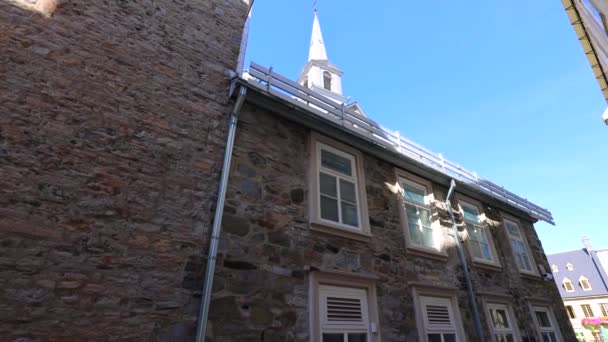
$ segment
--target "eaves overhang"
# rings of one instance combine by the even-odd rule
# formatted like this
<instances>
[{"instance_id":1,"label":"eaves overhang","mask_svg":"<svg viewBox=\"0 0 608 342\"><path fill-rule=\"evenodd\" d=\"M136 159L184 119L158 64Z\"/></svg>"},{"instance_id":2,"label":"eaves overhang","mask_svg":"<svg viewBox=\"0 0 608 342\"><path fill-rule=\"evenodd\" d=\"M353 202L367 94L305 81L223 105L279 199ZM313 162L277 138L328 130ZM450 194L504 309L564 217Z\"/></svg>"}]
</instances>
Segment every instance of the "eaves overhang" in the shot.
<instances>
[{"instance_id":1,"label":"eaves overhang","mask_svg":"<svg viewBox=\"0 0 608 342\"><path fill-rule=\"evenodd\" d=\"M374 122L358 114L345 112L346 106L342 106L342 118L347 115L354 119L355 124L334 118L340 112L331 109L332 101L323 102L320 97L304 87L252 62L252 68L245 76L234 78L235 86L243 86L249 88L246 102L270 111L280 116L331 137L403 169L426 178L447 188L453 178L458 183L457 192L502 210L518 217L527 218L532 222L541 220L554 225L553 218L550 212L488 181L481 178L453 163L443 160L430 163L428 159L438 156L420 146L409 142L424 153L407 155L400 147L397 151L384 143L388 139L377 136L388 132L378 127L369 127L367 134L362 126ZM441 165L434 164L446 162L449 166L451 172L443 171ZM329 111L329 115L320 115L321 110Z\"/></svg>"},{"instance_id":2,"label":"eaves overhang","mask_svg":"<svg viewBox=\"0 0 608 342\"><path fill-rule=\"evenodd\" d=\"M569 19L569 20L575 31L578 39L593 71L595 77L605 98L608 102L608 78L607 71L600 61L600 57L592 40L590 34L584 24L579 10L573 0L562 0L562 3Z\"/></svg>"}]
</instances>

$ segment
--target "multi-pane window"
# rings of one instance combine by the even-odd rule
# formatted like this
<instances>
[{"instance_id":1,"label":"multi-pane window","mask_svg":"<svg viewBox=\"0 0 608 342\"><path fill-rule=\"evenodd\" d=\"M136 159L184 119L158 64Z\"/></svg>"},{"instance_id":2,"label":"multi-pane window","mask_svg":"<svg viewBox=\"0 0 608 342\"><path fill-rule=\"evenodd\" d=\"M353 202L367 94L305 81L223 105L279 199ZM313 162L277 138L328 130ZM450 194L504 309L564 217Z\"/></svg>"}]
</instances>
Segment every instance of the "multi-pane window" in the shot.
<instances>
[{"instance_id":1,"label":"multi-pane window","mask_svg":"<svg viewBox=\"0 0 608 342\"><path fill-rule=\"evenodd\" d=\"M352 229L361 230L360 219L359 201L357 187L357 170L354 156L318 142L317 146L318 166L319 202L319 211L321 219L340 224Z\"/></svg>"},{"instance_id":2,"label":"multi-pane window","mask_svg":"<svg viewBox=\"0 0 608 342\"><path fill-rule=\"evenodd\" d=\"M571 319L575 319L576 317L573 307L570 305L566 305L565 307L569 318Z\"/></svg>"},{"instance_id":3,"label":"multi-pane window","mask_svg":"<svg viewBox=\"0 0 608 342\"><path fill-rule=\"evenodd\" d=\"M488 262L492 262L493 258L490 245L489 238L480 218L480 212L476 206L464 203L461 206L463 210L464 218L468 235L468 244L471 250L472 255L476 259Z\"/></svg>"},{"instance_id":4,"label":"multi-pane window","mask_svg":"<svg viewBox=\"0 0 608 342\"><path fill-rule=\"evenodd\" d=\"M320 333L322 342L365 342L370 341L370 327L367 298L367 291L364 289L323 285L319 286Z\"/></svg>"},{"instance_id":5,"label":"multi-pane window","mask_svg":"<svg viewBox=\"0 0 608 342\"><path fill-rule=\"evenodd\" d=\"M511 312L508 306L504 304L496 304L492 303L487 305L489 315L493 334L496 342L513 342L517 340L515 333L517 329L513 320Z\"/></svg>"},{"instance_id":6,"label":"multi-pane window","mask_svg":"<svg viewBox=\"0 0 608 342\"><path fill-rule=\"evenodd\" d=\"M590 305L588 304L582 304L581 307L585 316L585 317L589 318L590 317L594 317L594 314Z\"/></svg>"},{"instance_id":7,"label":"multi-pane window","mask_svg":"<svg viewBox=\"0 0 608 342\"><path fill-rule=\"evenodd\" d=\"M593 335L594 342L604 342L604 339L602 338L601 333L597 332L592 332L592 337Z\"/></svg>"},{"instance_id":8,"label":"multi-pane window","mask_svg":"<svg viewBox=\"0 0 608 342\"><path fill-rule=\"evenodd\" d=\"M582 276L579 279L579 283L582 288L584 291L588 291L592 289L588 279L586 277Z\"/></svg>"},{"instance_id":9,"label":"multi-pane window","mask_svg":"<svg viewBox=\"0 0 608 342\"><path fill-rule=\"evenodd\" d=\"M574 291L574 287L570 279L566 278L564 278L563 281L563 285L566 291L568 292L572 292Z\"/></svg>"},{"instance_id":10,"label":"multi-pane window","mask_svg":"<svg viewBox=\"0 0 608 342\"><path fill-rule=\"evenodd\" d=\"M429 198L428 189L424 186L406 179L400 178L400 182L407 221L407 233L409 237L409 241L412 245L432 249L439 249L439 239L436 232L432 227L431 208Z\"/></svg>"},{"instance_id":11,"label":"multi-pane window","mask_svg":"<svg viewBox=\"0 0 608 342\"><path fill-rule=\"evenodd\" d=\"M459 323L457 323L451 300L448 298L444 298L421 296L420 300L422 315L424 322L424 335L427 342L455 342L459 340L458 337Z\"/></svg>"},{"instance_id":12,"label":"multi-pane window","mask_svg":"<svg viewBox=\"0 0 608 342\"><path fill-rule=\"evenodd\" d=\"M599 303L603 318L604 317L608 317L608 303L601 303L600 305Z\"/></svg>"},{"instance_id":13,"label":"multi-pane window","mask_svg":"<svg viewBox=\"0 0 608 342\"><path fill-rule=\"evenodd\" d=\"M557 325L549 308L545 307L533 307L534 316L536 325L541 336L543 342L560 342L557 331Z\"/></svg>"},{"instance_id":14,"label":"multi-pane window","mask_svg":"<svg viewBox=\"0 0 608 342\"><path fill-rule=\"evenodd\" d=\"M528 252L524 238L521 233L520 228L518 224L514 222L509 220L505 220L506 228L509 236L513 254L517 264L519 270L525 272L532 272L532 264L530 256Z\"/></svg>"}]
</instances>

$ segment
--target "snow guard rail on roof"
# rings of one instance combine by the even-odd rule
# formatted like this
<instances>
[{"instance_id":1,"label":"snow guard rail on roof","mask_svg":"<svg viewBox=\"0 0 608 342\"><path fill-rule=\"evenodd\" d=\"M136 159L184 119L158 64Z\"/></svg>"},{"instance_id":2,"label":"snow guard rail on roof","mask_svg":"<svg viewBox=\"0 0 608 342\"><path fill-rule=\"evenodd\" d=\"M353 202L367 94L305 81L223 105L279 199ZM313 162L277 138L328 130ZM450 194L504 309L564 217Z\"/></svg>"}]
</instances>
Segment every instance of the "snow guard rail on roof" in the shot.
<instances>
[{"instance_id":1,"label":"snow guard rail on roof","mask_svg":"<svg viewBox=\"0 0 608 342\"><path fill-rule=\"evenodd\" d=\"M477 176L477 174L468 170L417 144L399 134L383 127L373 121L342 104L333 101L274 72L251 61L250 70L243 73L242 78L247 84L263 92L270 94L340 126L350 133L371 141L385 148L396 152L409 159L414 160L447 176L457 180L478 191L526 212L535 218L554 225L553 218L549 210L542 208L519 196L489 181Z\"/></svg>"}]
</instances>

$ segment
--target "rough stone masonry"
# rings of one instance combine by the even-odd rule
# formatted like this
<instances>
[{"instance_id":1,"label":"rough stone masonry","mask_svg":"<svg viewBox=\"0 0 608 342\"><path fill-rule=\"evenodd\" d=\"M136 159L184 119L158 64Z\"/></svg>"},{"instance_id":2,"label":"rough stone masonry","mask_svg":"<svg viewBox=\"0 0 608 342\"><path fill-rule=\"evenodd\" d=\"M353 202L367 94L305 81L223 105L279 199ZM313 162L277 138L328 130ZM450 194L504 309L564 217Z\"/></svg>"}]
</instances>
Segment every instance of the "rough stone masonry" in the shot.
<instances>
[{"instance_id":1,"label":"rough stone masonry","mask_svg":"<svg viewBox=\"0 0 608 342\"><path fill-rule=\"evenodd\" d=\"M44 341L148 340L155 341L191 340L197 315L205 251L224 148L228 114L232 105L227 95L229 84L227 70L236 68L243 25L249 5L247 0L98 0L61 0L57 1L3 0L0 6L0 341Z\"/></svg>"}]
</instances>

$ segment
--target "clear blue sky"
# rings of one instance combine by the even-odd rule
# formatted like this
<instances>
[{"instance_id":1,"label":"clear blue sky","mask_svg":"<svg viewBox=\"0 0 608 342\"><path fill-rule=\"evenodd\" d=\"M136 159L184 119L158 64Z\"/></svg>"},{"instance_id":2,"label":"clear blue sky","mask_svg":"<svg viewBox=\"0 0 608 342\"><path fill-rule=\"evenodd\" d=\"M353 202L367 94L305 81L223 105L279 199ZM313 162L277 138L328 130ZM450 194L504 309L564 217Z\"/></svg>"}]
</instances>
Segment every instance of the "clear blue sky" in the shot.
<instances>
[{"instance_id":1,"label":"clear blue sky","mask_svg":"<svg viewBox=\"0 0 608 342\"><path fill-rule=\"evenodd\" d=\"M552 211L557 225L553 227L541 222L535 224L546 252L550 253L581 248L581 235L588 235L596 248L608 248L607 219L608 205L608 128L600 119L606 104L578 41L559 0L511 1L507 0L459 2L441 1L356 1L318 0L318 11L329 59L344 71L343 92L360 103L372 119L447 157L484 177ZM307 60L313 15L312 0L256 0L253 9L246 65L252 60L295 80Z\"/></svg>"}]
</instances>

